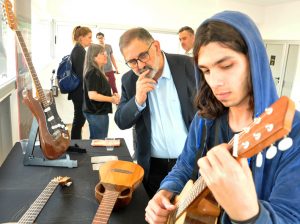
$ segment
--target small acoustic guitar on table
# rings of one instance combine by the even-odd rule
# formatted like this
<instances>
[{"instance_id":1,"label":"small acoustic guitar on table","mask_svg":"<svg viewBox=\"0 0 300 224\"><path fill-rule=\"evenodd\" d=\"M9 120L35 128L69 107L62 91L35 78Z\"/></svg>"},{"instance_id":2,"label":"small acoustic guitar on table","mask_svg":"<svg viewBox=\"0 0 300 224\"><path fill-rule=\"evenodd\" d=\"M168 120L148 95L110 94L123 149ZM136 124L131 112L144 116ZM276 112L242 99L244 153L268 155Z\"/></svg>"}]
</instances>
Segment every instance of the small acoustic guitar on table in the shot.
<instances>
[{"instance_id":1,"label":"small acoustic guitar on table","mask_svg":"<svg viewBox=\"0 0 300 224\"><path fill-rule=\"evenodd\" d=\"M29 108L35 117L38 123L39 127L39 134L42 151L47 159L56 159L62 155L68 148L70 144L70 138L66 126L61 119L58 114L56 108L55 102L53 96L49 101L46 97L39 80L34 67L32 61L21 32L17 28L17 24L15 16L12 10L12 3L8 0L4 0L3 7L5 9L6 13L7 20L10 28L15 31L17 38L22 50L26 63L28 67L37 92L38 98L36 99L33 97L32 90L28 90L25 88L22 93L23 97L23 101Z\"/></svg>"},{"instance_id":2,"label":"small acoustic guitar on table","mask_svg":"<svg viewBox=\"0 0 300 224\"><path fill-rule=\"evenodd\" d=\"M272 144L283 137L286 137L278 143L278 149L282 151L287 150L292 144L292 139L287 137L288 133L290 132L295 111L295 105L288 97L282 97L268 108L265 111L260 117L254 119L254 122L240 133L234 136L234 138L228 143L233 147L232 151L234 156L240 158L249 158L257 154L256 162L256 166L259 167L262 165L262 156L260 152L265 148L270 145L266 153L266 158L271 159L276 155L277 147ZM190 180L186 185L180 195L175 200L176 210L169 215L168 224L186 224L190 223L205 224L212 224L217 223L218 217L220 214L220 209L203 179L201 176L194 182Z\"/></svg>"},{"instance_id":3,"label":"small acoustic guitar on table","mask_svg":"<svg viewBox=\"0 0 300 224\"><path fill-rule=\"evenodd\" d=\"M144 175L144 171L142 167L132 162L124 161L118 160L120 161L111 161L106 163L101 166L99 170L100 182L96 185L95 190L95 196L100 204L92 222L94 224L106 224L108 221L114 207L116 209L128 205L132 198L132 195L135 189L139 186L142 181Z\"/></svg>"},{"instance_id":4,"label":"small acoustic guitar on table","mask_svg":"<svg viewBox=\"0 0 300 224\"><path fill-rule=\"evenodd\" d=\"M71 182L69 177L60 177L60 176L51 180L46 187L26 212L17 223L23 224L27 224L34 223L35 220L40 213L43 208L57 187L58 185L65 186L70 186ZM9 222L12 223L14 222Z\"/></svg>"}]
</instances>

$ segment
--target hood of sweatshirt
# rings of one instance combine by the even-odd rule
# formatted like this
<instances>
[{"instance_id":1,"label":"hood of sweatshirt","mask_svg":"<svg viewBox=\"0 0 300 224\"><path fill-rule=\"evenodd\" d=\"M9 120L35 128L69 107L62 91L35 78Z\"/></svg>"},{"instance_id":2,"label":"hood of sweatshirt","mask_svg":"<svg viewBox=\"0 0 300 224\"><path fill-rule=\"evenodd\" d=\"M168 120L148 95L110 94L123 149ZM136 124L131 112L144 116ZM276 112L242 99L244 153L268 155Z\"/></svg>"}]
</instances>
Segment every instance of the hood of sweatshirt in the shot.
<instances>
[{"instance_id":1,"label":"hood of sweatshirt","mask_svg":"<svg viewBox=\"0 0 300 224\"><path fill-rule=\"evenodd\" d=\"M259 31L251 18L244 14L239 12L233 11L223 11L204 21L203 24L207 23L209 21L218 21L223 22L230 25L236 29L241 34L245 41L248 48L248 55L250 63L251 75L253 87L254 99L254 116L256 117L260 115L264 110L278 99L278 95L276 89L273 79L265 46ZM199 72L197 68L195 72Z\"/></svg>"}]
</instances>

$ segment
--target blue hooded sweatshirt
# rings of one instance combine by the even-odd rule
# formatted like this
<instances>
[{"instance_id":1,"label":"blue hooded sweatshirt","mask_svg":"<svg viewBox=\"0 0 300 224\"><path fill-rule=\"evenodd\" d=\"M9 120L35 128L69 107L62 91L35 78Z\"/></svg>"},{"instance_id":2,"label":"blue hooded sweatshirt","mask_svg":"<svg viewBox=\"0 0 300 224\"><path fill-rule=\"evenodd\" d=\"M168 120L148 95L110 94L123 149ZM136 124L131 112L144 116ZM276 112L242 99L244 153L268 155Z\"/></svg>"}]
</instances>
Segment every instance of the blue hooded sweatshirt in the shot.
<instances>
[{"instance_id":1,"label":"blue hooded sweatshirt","mask_svg":"<svg viewBox=\"0 0 300 224\"><path fill-rule=\"evenodd\" d=\"M262 155L263 159L261 167L256 167L256 160L257 156L252 156L250 164L260 206L260 213L255 223L274 223L279 224L296 223L300 223L300 114L297 110L293 120L292 129L289 135L293 140L293 145L286 151L278 151L274 158L270 159L266 159L266 154L267 148L262 151ZM209 21L218 21L226 23L232 26L239 31L248 47L248 53L250 65L254 97L254 116L257 117L269 106L275 102L278 98L273 80L265 47L260 34L254 22L246 15L239 12L229 11L225 11L217 14L204 22L203 25ZM192 178L192 174L196 163L196 155L200 147L201 138L205 138L205 145L202 156L206 154L206 150L218 144L229 141L233 135L229 129L226 114L214 120L205 119L196 114L190 127L188 136L183 150L172 170L162 182L160 188L179 194L188 180ZM231 223L229 218L224 212L221 218L221 223ZM206 135L202 136L203 125L206 125ZM196 69L196 76L200 77L199 69ZM216 128L216 120L219 120L219 128ZM273 144L277 146L280 140Z\"/></svg>"}]
</instances>

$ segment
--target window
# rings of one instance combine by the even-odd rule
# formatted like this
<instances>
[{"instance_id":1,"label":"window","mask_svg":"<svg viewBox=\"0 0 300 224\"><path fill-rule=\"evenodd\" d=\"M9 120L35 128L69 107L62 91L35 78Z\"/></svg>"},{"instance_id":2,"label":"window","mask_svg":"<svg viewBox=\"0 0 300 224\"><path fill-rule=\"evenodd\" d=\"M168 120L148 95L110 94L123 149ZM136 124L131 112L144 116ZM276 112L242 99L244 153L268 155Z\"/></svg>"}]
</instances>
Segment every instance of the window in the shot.
<instances>
[{"instance_id":1,"label":"window","mask_svg":"<svg viewBox=\"0 0 300 224\"><path fill-rule=\"evenodd\" d=\"M4 46L6 46L5 42L6 44L7 31L7 27L4 22L5 21L1 21L0 26L0 86L1 86L6 82L8 77L7 72L7 48Z\"/></svg>"},{"instance_id":2,"label":"window","mask_svg":"<svg viewBox=\"0 0 300 224\"><path fill-rule=\"evenodd\" d=\"M11 30L8 25L7 25L5 20L1 20L0 23L0 92L3 87L3 86L9 83L13 80L14 80L16 76L15 65L15 51L14 51L10 49L14 49L15 44L14 31ZM7 60L10 59L11 57L11 60Z\"/></svg>"}]
</instances>

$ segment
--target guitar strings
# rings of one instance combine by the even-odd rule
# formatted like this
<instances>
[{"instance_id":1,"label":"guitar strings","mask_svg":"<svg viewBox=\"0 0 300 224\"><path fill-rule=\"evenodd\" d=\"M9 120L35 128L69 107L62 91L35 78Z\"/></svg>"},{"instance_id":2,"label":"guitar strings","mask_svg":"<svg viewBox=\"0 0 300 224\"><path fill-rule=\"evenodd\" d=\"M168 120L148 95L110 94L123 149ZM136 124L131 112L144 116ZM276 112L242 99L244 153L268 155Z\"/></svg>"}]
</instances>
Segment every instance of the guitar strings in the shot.
<instances>
[{"instance_id":1,"label":"guitar strings","mask_svg":"<svg viewBox=\"0 0 300 224\"><path fill-rule=\"evenodd\" d=\"M23 51L23 54L26 59L26 62L28 67L31 74L31 76L34 81L35 86L37 90L39 98L41 101L42 107L44 112L47 116L46 117L47 128L51 135L53 135L57 132L54 130L59 129L65 131L65 125L54 112L55 110L53 107L53 103L50 104L47 100L44 92L40 83L34 67L25 42L23 38L22 33L18 30L16 30L16 34L18 38L19 42L20 45ZM53 118L54 119L49 119L49 118ZM54 103L54 98L53 101Z\"/></svg>"},{"instance_id":2,"label":"guitar strings","mask_svg":"<svg viewBox=\"0 0 300 224\"><path fill-rule=\"evenodd\" d=\"M207 187L207 185L201 176L195 181L195 182L191 190L190 197L186 197L185 199L181 201L179 200L176 213L176 218L183 212L198 195L203 189ZM238 134L240 138L246 135L247 133L244 128L244 130L242 131ZM267 115L267 113L265 112L258 117L260 119L264 119ZM254 121L246 128L249 128L249 130L255 126L255 121ZM227 143L232 146L233 146L234 138L230 138L232 139ZM261 131L259 130L264 129L264 127L259 127L258 131Z\"/></svg>"},{"instance_id":3,"label":"guitar strings","mask_svg":"<svg viewBox=\"0 0 300 224\"><path fill-rule=\"evenodd\" d=\"M46 187L43 191L38 197L32 204L27 211L21 218L18 222L19 223L26 223L30 222L33 223L46 203L58 185L60 183L56 180L52 180Z\"/></svg>"}]
</instances>

